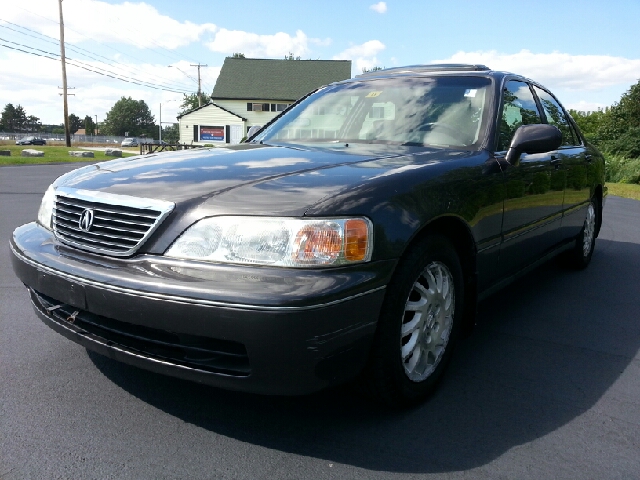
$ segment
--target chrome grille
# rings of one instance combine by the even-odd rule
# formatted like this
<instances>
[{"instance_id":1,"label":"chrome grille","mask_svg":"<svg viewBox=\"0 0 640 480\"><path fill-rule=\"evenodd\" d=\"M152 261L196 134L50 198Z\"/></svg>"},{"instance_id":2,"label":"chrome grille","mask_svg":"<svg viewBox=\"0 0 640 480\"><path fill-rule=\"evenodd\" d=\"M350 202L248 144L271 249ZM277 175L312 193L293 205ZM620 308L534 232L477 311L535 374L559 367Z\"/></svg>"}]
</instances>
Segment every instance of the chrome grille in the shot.
<instances>
[{"instance_id":1,"label":"chrome grille","mask_svg":"<svg viewBox=\"0 0 640 480\"><path fill-rule=\"evenodd\" d=\"M86 192L80 193L67 191L63 192L57 191L53 213L53 221L54 231L58 239L64 243L94 252L117 256L127 256L133 254L150 235L164 218L170 213L174 205L168 202L118 195ZM84 212L90 211L91 221L82 222Z\"/></svg>"}]
</instances>

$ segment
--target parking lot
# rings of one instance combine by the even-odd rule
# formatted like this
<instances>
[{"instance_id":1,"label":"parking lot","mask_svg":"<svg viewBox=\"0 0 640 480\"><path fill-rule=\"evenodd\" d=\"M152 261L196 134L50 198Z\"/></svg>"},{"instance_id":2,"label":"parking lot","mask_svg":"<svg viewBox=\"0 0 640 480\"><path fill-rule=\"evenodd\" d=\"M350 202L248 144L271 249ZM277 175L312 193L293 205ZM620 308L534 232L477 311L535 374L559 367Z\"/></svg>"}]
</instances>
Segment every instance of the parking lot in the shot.
<instances>
[{"instance_id":1,"label":"parking lot","mask_svg":"<svg viewBox=\"0 0 640 480\"><path fill-rule=\"evenodd\" d=\"M478 324L472 336L463 340L439 390L428 402L412 410L395 412L370 404L350 385L304 397L265 397L224 391L142 371L93 354L50 330L33 313L26 291L13 274L8 243L13 228L35 219L42 194L55 177L80 165L0 167L0 478L289 478L293 479L350 478L514 478L621 479L640 478L640 202L610 196L604 209L604 223L590 267L582 272L567 270L554 260L479 305Z\"/></svg>"}]
</instances>

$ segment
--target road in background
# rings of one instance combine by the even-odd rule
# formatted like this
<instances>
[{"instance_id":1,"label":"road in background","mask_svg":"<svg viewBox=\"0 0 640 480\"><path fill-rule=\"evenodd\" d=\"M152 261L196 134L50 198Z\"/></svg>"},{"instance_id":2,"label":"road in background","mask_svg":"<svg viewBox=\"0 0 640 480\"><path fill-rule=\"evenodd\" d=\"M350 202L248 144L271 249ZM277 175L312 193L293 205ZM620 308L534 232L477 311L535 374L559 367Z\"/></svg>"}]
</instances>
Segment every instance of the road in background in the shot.
<instances>
[{"instance_id":1,"label":"road in background","mask_svg":"<svg viewBox=\"0 0 640 480\"><path fill-rule=\"evenodd\" d=\"M34 314L25 290L13 274L8 243L13 228L35 219L42 194L55 177L80 165L0 167L0 478L206 478L277 479L512 478L524 479L557 478L640 479L640 202L610 196L605 207L604 222L589 269L579 272L566 270L556 262L549 263L479 305L479 325L472 336L463 340L439 390L428 402L413 410L392 412L369 404L349 386L300 398L266 397L229 392L143 371L89 352L46 327Z\"/></svg>"}]
</instances>

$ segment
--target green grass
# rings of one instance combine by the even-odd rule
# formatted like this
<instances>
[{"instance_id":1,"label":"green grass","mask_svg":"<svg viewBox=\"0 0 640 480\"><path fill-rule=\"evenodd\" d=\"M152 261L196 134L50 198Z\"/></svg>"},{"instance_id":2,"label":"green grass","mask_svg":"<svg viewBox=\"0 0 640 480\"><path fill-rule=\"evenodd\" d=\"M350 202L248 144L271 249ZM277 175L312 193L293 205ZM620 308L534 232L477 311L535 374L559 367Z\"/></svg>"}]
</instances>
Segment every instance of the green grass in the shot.
<instances>
[{"instance_id":1,"label":"green grass","mask_svg":"<svg viewBox=\"0 0 640 480\"><path fill-rule=\"evenodd\" d=\"M68 151L78 151L83 149L77 146L71 147L52 146L48 145L42 146L35 146L29 145L25 146L11 145L0 145L0 150L11 150L11 156L0 156L0 166L5 165L37 164L58 163L89 162L97 162L117 158L115 157L107 157L103 151L93 151L94 158L73 157L69 155ZM43 157L22 157L20 152L24 149L33 149L45 152ZM123 151L124 158L135 154Z\"/></svg>"},{"instance_id":2,"label":"green grass","mask_svg":"<svg viewBox=\"0 0 640 480\"><path fill-rule=\"evenodd\" d=\"M640 184L612 183L606 183L609 190L609 194L611 195L638 200L640 200Z\"/></svg>"},{"instance_id":3,"label":"green grass","mask_svg":"<svg viewBox=\"0 0 640 480\"><path fill-rule=\"evenodd\" d=\"M640 159L636 158L627 158L622 156L610 155L606 155L606 176L605 180L608 182L623 183L636 184L640 183Z\"/></svg>"}]
</instances>

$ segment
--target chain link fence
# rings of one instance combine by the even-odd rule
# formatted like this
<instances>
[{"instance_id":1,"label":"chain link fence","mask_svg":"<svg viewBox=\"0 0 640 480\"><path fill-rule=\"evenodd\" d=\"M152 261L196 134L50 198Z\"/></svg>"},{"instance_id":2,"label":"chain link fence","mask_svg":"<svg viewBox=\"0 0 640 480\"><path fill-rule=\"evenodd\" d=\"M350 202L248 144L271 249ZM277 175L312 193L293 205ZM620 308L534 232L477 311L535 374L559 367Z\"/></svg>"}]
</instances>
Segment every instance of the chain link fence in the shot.
<instances>
[{"instance_id":1,"label":"chain link fence","mask_svg":"<svg viewBox=\"0 0 640 480\"><path fill-rule=\"evenodd\" d=\"M138 144L145 143L156 144L160 141L141 137L108 136L98 135L81 135L75 134L71 136L71 144L98 144L108 146L120 145L125 138L136 138ZM10 141L14 141L27 136L34 136L45 139L48 143L54 144L58 142L65 144L65 136L60 134L40 133L26 133L0 132L0 140Z\"/></svg>"}]
</instances>

